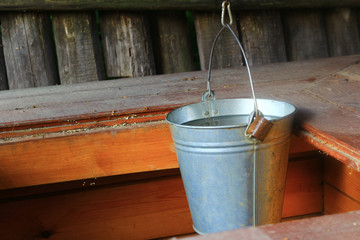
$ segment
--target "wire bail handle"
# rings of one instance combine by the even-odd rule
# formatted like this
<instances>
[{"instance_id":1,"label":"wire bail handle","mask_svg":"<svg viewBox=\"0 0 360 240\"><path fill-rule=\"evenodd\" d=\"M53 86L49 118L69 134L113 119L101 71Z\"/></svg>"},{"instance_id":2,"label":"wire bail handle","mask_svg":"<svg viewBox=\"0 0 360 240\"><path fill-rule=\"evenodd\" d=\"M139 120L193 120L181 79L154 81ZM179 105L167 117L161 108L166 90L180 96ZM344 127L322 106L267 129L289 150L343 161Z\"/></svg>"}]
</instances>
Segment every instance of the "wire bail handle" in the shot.
<instances>
[{"instance_id":1,"label":"wire bail handle","mask_svg":"<svg viewBox=\"0 0 360 240\"><path fill-rule=\"evenodd\" d=\"M230 1L223 1L222 6L221 21L222 27L215 36L210 53L208 72L207 81L207 90L203 93L202 97L202 101L210 101L216 99L215 93L211 88L211 84L210 79L211 75L212 63L215 46L218 39L222 32L225 28L229 30L237 42L244 59L248 74L254 105L254 110L250 113L248 123L244 133L245 136L252 139L256 139L262 141L265 137L273 124L264 118L262 113L258 109L257 100L255 94L251 73L248 62L246 57L245 52L238 38L235 33L230 26L232 23L232 17L230 5ZM229 19L229 23L225 23L225 12L227 11Z\"/></svg>"}]
</instances>

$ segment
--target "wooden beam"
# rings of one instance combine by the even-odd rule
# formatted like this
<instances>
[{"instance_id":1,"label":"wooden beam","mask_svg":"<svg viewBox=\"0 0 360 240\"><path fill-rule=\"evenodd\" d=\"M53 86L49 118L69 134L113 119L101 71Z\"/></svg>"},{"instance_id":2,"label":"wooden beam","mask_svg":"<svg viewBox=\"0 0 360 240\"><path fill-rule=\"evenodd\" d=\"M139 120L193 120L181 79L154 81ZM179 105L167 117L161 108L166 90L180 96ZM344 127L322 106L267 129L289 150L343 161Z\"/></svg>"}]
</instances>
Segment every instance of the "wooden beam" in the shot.
<instances>
[{"instance_id":1,"label":"wooden beam","mask_svg":"<svg viewBox=\"0 0 360 240\"><path fill-rule=\"evenodd\" d=\"M3 167L0 170L0 189L6 189L52 183L92 178L94 179L99 177L160 170L178 168L178 165L172 143L169 129L166 124L152 123L131 126L114 125L106 129L91 133L85 130L80 134L75 134L70 131L67 135L67 132L59 133L58 137L47 138L45 135L36 140L5 144L0 145L0 158Z\"/></svg>"},{"instance_id":2,"label":"wooden beam","mask_svg":"<svg viewBox=\"0 0 360 240\"><path fill-rule=\"evenodd\" d=\"M94 1L88 0L68 1L46 0L2 0L0 3L0 10L68 10L91 9L110 9L133 10L147 10L151 9L155 10L165 10L170 9L177 10L181 9L196 10L218 10L221 6L222 0L214 0L210 1L206 0L180 0L182 1L174 0L164 1L150 0L136 0L132 1L124 0L106 0ZM352 7L356 7L360 6L359 0L346 0L342 1L332 0L321 0L317 1L305 0L291 1L275 0L270 2L266 0L233 0L231 3L232 9L253 9L286 8L293 8L326 7L340 7L345 6Z\"/></svg>"}]
</instances>

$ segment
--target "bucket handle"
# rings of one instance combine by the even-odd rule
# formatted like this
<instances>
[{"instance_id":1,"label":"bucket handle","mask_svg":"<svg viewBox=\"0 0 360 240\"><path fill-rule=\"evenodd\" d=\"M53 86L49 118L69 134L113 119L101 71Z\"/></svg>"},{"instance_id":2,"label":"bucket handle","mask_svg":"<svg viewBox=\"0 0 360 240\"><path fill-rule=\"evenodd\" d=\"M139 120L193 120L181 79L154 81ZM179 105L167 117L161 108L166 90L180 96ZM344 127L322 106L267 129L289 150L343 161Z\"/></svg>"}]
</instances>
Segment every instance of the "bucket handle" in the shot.
<instances>
[{"instance_id":1,"label":"bucket handle","mask_svg":"<svg viewBox=\"0 0 360 240\"><path fill-rule=\"evenodd\" d=\"M215 36L210 53L209 65L208 69L207 84L207 89L202 95L202 101L216 100L215 93L211 88L210 80L211 74L213 56L215 47L218 39L224 29L228 29L231 33L237 42L244 59L247 70L253 99L254 103L254 111L250 113L248 126L245 131L245 135L250 138L252 135L247 133L251 124L257 116L262 113L258 110L257 100L255 94L251 73L245 52L238 38L230 26L232 23L232 16L230 6L230 2L225 0L222 4L222 8L221 21L222 27ZM227 24L224 19L226 9L227 9L229 20Z\"/></svg>"}]
</instances>

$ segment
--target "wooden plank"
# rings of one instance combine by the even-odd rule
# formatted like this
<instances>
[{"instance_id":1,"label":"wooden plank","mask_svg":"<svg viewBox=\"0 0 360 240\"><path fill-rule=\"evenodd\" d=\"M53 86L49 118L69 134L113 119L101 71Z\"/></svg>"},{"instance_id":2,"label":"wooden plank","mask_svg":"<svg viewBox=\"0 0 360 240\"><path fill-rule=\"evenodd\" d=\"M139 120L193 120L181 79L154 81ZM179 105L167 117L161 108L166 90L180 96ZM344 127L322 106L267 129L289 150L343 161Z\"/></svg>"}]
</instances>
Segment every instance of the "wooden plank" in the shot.
<instances>
[{"instance_id":1,"label":"wooden plank","mask_svg":"<svg viewBox=\"0 0 360 240\"><path fill-rule=\"evenodd\" d=\"M330 157L327 157L324 162L325 169L324 172L324 181L328 184L342 192L354 200L360 203L360 172L355 171L354 169L347 165L342 163L335 159Z\"/></svg>"},{"instance_id":2,"label":"wooden plank","mask_svg":"<svg viewBox=\"0 0 360 240\"><path fill-rule=\"evenodd\" d=\"M58 76L56 67L54 47L51 35L51 24L49 14L45 13L1 13L2 31L2 35L4 47L4 52L9 88L13 89L35 87L51 85L58 83Z\"/></svg>"},{"instance_id":3,"label":"wooden plank","mask_svg":"<svg viewBox=\"0 0 360 240\"><path fill-rule=\"evenodd\" d=\"M328 57L328 48L326 34L325 29L325 25L323 17L322 12L318 10L292 10L290 11L284 11L283 14L284 33L288 60L300 60L316 58Z\"/></svg>"},{"instance_id":4,"label":"wooden plank","mask_svg":"<svg viewBox=\"0 0 360 240\"><path fill-rule=\"evenodd\" d=\"M345 95L339 94L340 93L352 92L356 93L356 89L359 88L357 82L351 82L347 85L345 79L340 79L328 78L327 80L315 82L307 88L297 91L285 92L274 95L293 103L298 109L297 119L301 122L301 127L305 130L302 134L308 139L310 143L314 145L321 150L343 162L350 165L356 170L360 171L360 142L357 136L360 134L357 119L360 110L356 103L359 95L353 94L354 98L351 99ZM343 81L345 83L344 88L337 89L332 87L341 85ZM322 117L315 117L320 113Z\"/></svg>"},{"instance_id":5,"label":"wooden plank","mask_svg":"<svg viewBox=\"0 0 360 240\"><path fill-rule=\"evenodd\" d=\"M141 126L135 125L126 127L121 125L116 125L92 134L90 130L85 130L80 134L74 135L74 132L66 133L60 133L54 138L47 138L45 134L40 139L16 143L2 144L0 147L0 158L3 166L0 171L1 180L0 189L6 189L52 183L124 174L178 168L175 152L172 143L169 129L166 124L153 123L149 123Z\"/></svg>"},{"instance_id":6,"label":"wooden plank","mask_svg":"<svg viewBox=\"0 0 360 240\"><path fill-rule=\"evenodd\" d=\"M327 214L343 213L346 212L360 210L360 202L356 201L337 189L331 186L332 185L325 184L324 187L324 213Z\"/></svg>"},{"instance_id":7,"label":"wooden plank","mask_svg":"<svg viewBox=\"0 0 360 240\"><path fill-rule=\"evenodd\" d=\"M5 63L3 49L2 38L2 34L0 31L0 90L5 90L9 89L7 79L6 68Z\"/></svg>"},{"instance_id":8,"label":"wooden plank","mask_svg":"<svg viewBox=\"0 0 360 240\"><path fill-rule=\"evenodd\" d=\"M53 25L56 47L56 51L58 59L58 65L61 84L68 84L84 82L101 80L105 78L100 49L99 38L93 14L85 12L58 12L53 14Z\"/></svg>"},{"instance_id":9,"label":"wooden plank","mask_svg":"<svg viewBox=\"0 0 360 240\"><path fill-rule=\"evenodd\" d=\"M322 159L317 155L312 155L314 156L303 158L293 159L289 161L288 168L285 192L282 217L284 218L314 213L321 213L323 209L323 196L322 173Z\"/></svg>"},{"instance_id":10,"label":"wooden plank","mask_svg":"<svg viewBox=\"0 0 360 240\"><path fill-rule=\"evenodd\" d=\"M135 0L131 1L125 0L100 0L96 1L86 0L79 0L75 2L71 1L27 0L2 0L0 4L0 10L78 10L99 9L144 10L153 9L162 10L177 9L185 10L189 9L204 10L219 10L222 1L195 0L184 0L180 1L176 0L163 1L149 0ZM290 1L274 0L270 2L266 0L240 0L236 1L232 1L231 5L234 10L243 9L258 9L281 8L290 8L331 7L342 6L359 7L360 5L357 0L345 0L341 1L333 0L324 0L312 1L308 0L294 1Z\"/></svg>"},{"instance_id":11,"label":"wooden plank","mask_svg":"<svg viewBox=\"0 0 360 240\"><path fill-rule=\"evenodd\" d=\"M180 11L180 12L171 11L169 12L154 12L152 18L154 20L153 25L153 29L156 28L156 33L153 37L153 41L156 64L157 73L168 73L183 72L195 70L194 60L191 53L191 46L188 27L186 20L185 12Z\"/></svg>"},{"instance_id":12,"label":"wooden plank","mask_svg":"<svg viewBox=\"0 0 360 240\"><path fill-rule=\"evenodd\" d=\"M0 230L3 239L51 238L58 239L114 239L118 238L127 239L151 239L193 232L190 215L182 182L179 177L164 177L145 182L135 182L130 184L116 185L104 188L95 188L90 191L79 191L20 200L0 203Z\"/></svg>"},{"instance_id":13,"label":"wooden plank","mask_svg":"<svg viewBox=\"0 0 360 240\"><path fill-rule=\"evenodd\" d=\"M104 48L104 52L106 71L106 75L111 78L118 77L138 77L150 75L155 75L155 66L149 29L147 17L140 13L116 12L100 12L100 20L101 34Z\"/></svg>"},{"instance_id":14,"label":"wooden plank","mask_svg":"<svg viewBox=\"0 0 360 240\"><path fill-rule=\"evenodd\" d=\"M328 40L329 50L329 56L340 56L360 53L360 38L357 14L355 10L348 8L336 8L327 11L326 16L326 28Z\"/></svg>"},{"instance_id":15,"label":"wooden plank","mask_svg":"<svg viewBox=\"0 0 360 240\"><path fill-rule=\"evenodd\" d=\"M216 34L221 28L221 21L220 13L194 12L194 19L197 37L197 41L198 45L201 70L207 70L208 68L211 48ZM242 56L240 50L236 41L230 32L226 28L220 36L217 42L216 47L214 51L212 69L231 67L238 66L242 66ZM236 16L233 12L234 23L231 26L238 37L238 30L235 22Z\"/></svg>"},{"instance_id":16,"label":"wooden plank","mask_svg":"<svg viewBox=\"0 0 360 240\"><path fill-rule=\"evenodd\" d=\"M250 11L246 12L238 12L242 39L245 51L248 59L249 65L257 65L278 62L283 62L287 60L286 55L285 43L280 15L280 11Z\"/></svg>"}]
</instances>

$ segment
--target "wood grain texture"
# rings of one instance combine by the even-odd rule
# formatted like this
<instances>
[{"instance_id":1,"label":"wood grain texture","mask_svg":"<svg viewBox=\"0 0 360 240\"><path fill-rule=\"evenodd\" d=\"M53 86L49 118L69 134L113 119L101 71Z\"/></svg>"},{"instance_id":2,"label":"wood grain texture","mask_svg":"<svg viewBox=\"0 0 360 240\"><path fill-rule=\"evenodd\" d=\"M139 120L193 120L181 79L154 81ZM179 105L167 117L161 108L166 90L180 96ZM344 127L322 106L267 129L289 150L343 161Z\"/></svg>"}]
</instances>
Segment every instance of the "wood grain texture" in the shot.
<instances>
[{"instance_id":1,"label":"wood grain texture","mask_svg":"<svg viewBox=\"0 0 360 240\"><path fill-rule=\"evenodd\" d=\"M156 32L153 36L153 42L156 64L157 74L168 73L183 72L195 70L194 60L191 53L191 45L189 35L188 25L186 19L185 12L169 11L171 12L157 12L153 13L152 18L154 20L153 25L153 29L156 28Z\"/></svg>"},{"instance_id":2,"label":"wood grain texture","mask_svg":"<svg viewBox=\"0 0 360 240\"><path fill-rule=\"evenodd\" d=\"M58 60L58 65L61 84L68 84L101 80L105 78L104 70L102 62L102 58L100 50L99 38L94 20L94 17L92 13L82 12L73 13L67 12L58 12L53 14L53 24L56 49Z\"/></svg>"},{"instance_id":3,"label":"wood grain texture","mask_svg":"<svg viewBox=\"0 0 360 240\"><path fill-rule=\"evenodd\" d=\"M90 119L101 117L111 117L114 110L117 116L124 114L137 114L143 112L153 112L173 109L178 106L200 101L201 95L206 88L206 73L200 71L165 75L158 75L149 77L135 78L77 84L70 86L53 86L23 90L16 90L2 92L0 96L0 107L1 111L0 122L2 129L6 127L11 128L34 124L45 124L49 122L57 122L63 125L71 120ZM358 60L360 56L348 56L350 57L332 58L300 62L292 62L255 66L251 69L255 85L255 89L262 98L269 98L290 101L295 94L301 89L321 82L320 80L345 68ZM251 97L246 69L242 68L215 70L212 74L214 80L212 85L216 92L219 99L246 97ZM317 114L310 109L317 107L313 104L299 102L300 113L312 113L311 117ZM327 105L332 108L335 105Z\"/></svg>"},{"instance_id":4,"label":"wood grain texture","mask_svg":"<svg viewBox=\"0 0 360 240\"><path fill-rule=\"evenodd\" d=\"M149 173L141 180L128 178L128 182L122 182L119 176L109 180L105 178L94 178L72 183L78 187L70 186L71 191L66 191L66 186L61 188L61 184L49 185L45 190L53 193L24 197L15 199L1 199L0 204L0 230L6 239L33 237L40 237L45 234L49 234L53 239L72 239L77 238L98 239L105 236L109 240L120 236L127 239L144 239L164 237L193 232L191 220L186 198L179 172L175 175L170 177L161 177L157 172ZM312 161L308 159L298 159L289 162L287 177L288 186L285 191L285 200L283 216L294 216L308 213L311 207L315 214L319 209L313 200L314 195L305 194L319 184L318 165L318 160ZM298 198L297 203L302 200L304 204L290 203ZM37 191L40 187L36 187L33 194ZM57 190L62 192L54 193ZM304 207L305 202L308 206Z\"/></svg>"},{"instance_id":5,"label":"wood grain texture","mask_svg":"<svg viewBox=\"0 0 360 240\"><path fill-rule=\"evenodd\" d=\"M86 191L79 191L40 197L36 197L20 200L0 203L0 231L4 240L17 239L38 239L49 237L55 239L150 239L182 234L193 232L190 215L182 182L179 177L166 177L152 180L119 185L103 188L96 188ZM94 184L98 180L94 179Z\"/></svg>"},{"instance_id":6,"label":"wood grain texture","mask_svg":"<svg viewBox=\"0 0 360 240\"><path fill-rule=\"evenodd\" d=\"M322 12L319 10L292 10L288 11L283 11L283 22L286 47L287 55L288 60L301 60L315 58L319 58L328 57L328 48L326 35L324 18Z\"/></svg>"},{"instance_id":7,"label":"wood grain texture","mask_svg":"<svg viewBox=\"0 0 360 240\"><path fill-rule=\"evenodd\" d=\"M4 57L3 47L2 40L2 35L0 31L0 90L7 90L9 88L8 86L6 70L5 62ZM0 18L1 20L1 16Z\"/></svg>"},{"instance_id":8,"label":"wood grain texture","mask_svg":"<svg viewBox=\"0 0 360 240\"><path fill-rule=\"evenodd\" d=\"M71 10L106 9L137 10L144 10L153 9L162 10L177 9L186 10L190 9L203 10L219 10L222 1L195 0L171 0L167 1L147 0L135 0L131 1L125 0L100 0L96 1L86 0L68 1L46 0L2 0L0 4L0 10L51 10ZM233 9L258 9L281 8L298 8L321 7L351 6L356 7L360 6L359 2L356 0L345 0L341 1L333 0L324 0L312 1L308 0L288 1L274 0L270 2L266 0L239 0L237 1L232 1L231 5Z\"/></svg>"},{"instance_id":9,"label":"wood grain texture","mask_svg":"<svg viewBox=\"0 0 360 240\"><path fill-rule=\"evenodd\" d=\"M187 73L118 80L98 83L88 83L79 85L39 88L26 91L22 90L4 92L0 95L1 123L1 154L3 161L3 189L54 182L69 181L79 178L87 178L118 174L124 174L128 171L149 171L160 169L172 168L177 165L175 155L169 147L171 141L166 123L160 122L158 128L146 122L163 120L166 112L181 105L199 101L205 84L203 72ZM297 118L300 126L315 135L324 137L318 145L329 147L343 147L344 153L354 153L353 159L340 159L353 164L355 170L359 164L359 146L357 122L351 120L356 114L356 105L348 105L347 101L352 99L357 103L357 94L342 97L330 94L334 91L317 90L330 86L331 81L344 81L340 78L327 77L330 73L335 73L358 60L358 56L264 65L260 67L254 66L253 77L260 80L256 83L257 90L262 97L289 101L297 107ZM247 74L243 69L214 70L215 81L214 86L219 98L248 97ZM150 155L141 145L148 146ZM349 87L355 89L354 84L349 81ZM137 148L143 149L138 154L134 153ZM128 155L136 162L129 162ZM104 146L112 146L106 148L109 152L104 152ZM125 148L118 148L122 143ZM93 169L83 167L90 165ZM53 160L49 166L49 158ZM38 161L38 165L30 163ZM124 155L128 149L133 149ZM138 128L133 125L136 121ZM129 125L122 126L123 122ZM190 88L195 90L185 91ZM332 102L332 97L337 103Z\"/></svg>"},{"instance_id":10,"label":"wood grain texture","mask_svg":"<svg viewBox=\"0 0 360 240\"><path fill-rule=\"evenodd\" d=\"M6 69L9 87L11 89L37 87L58 84L58 77L55 60L54 45L51 36L51 28L50 15L46 13L1 13L2 31L2 37L4 48L4 54L6 65Z\"/></svg>"},{"instance_id":11,"label":"wood grain texture","mask_svg":"<svg viewBox=\"0 0 360 240\"><path fill-rule=\"evenodd\" d=\"M324 162L324 181L328 184L337 189L351 198L356 201L360 203L360 172L356 171L349 166L336 160L335 158L327 157Z\"/></svg>"},{"instance_id":12,"label":"wood grain texture","mask_svg":"<svg viewBox=\"0 0 360 240\"><path fill-rule=\"evenodd\" d=\"M114 12L100 12L100 21L102 41L103 42L106 71L107 77L138 77L150 75L155 75L155 66L149 29L148 19L144 14L138 13Z\"/></svg>"},{"instance_id":13,"label":"wood grain texture","mask_svg":"<svg viewBox=\"0 0 360 240\"><path fill-rule=\"evenodd\" d=\"M249 64L250 65L257 65L278 62L283 62L287 60L286 55L285 43L281 20L279 11L244 11L242 12L238 12L242 40Z\"/></svg>"},{"instance_id":14,"label":"wood grain texture","mask_svg":"<svg viewBox=\"0 0 360 240\"><path fill-rule=\"evenodd\" d=\"M220 13L193 12L194 18L199 52L200 64L201 70L207 70L208 68L211 48L215 37L217 33L221 28ZM239 47L231 32L225 29L221 34L216 44L213 57L212 66L213 69L224 68L238 66L242 66L242 55L240 51ZM231 26L237 36L239 36L237 27L235 22ZM233 16L234 22L236 18L236 16L233 12Z\"/></svg>"},{"instance_id":15,"label":"wood grain texture","mask_svg":"<svg viewBox=\"0 0 360 240\"><path fill-rule=\"evenodd\" d=\"M330 56L340 56L360 53L360 35L359 30L358 19L356 10L348 8L336 8L327 11L326 16L326 27L327 35L328 39L329 51Z\"/></svg>"},{"instance_id":16,"label":"wood grain texture","mask_svg":"<svg viewBox=\"0 0 360 240\"><path fill-rule=\"evenodd\" d=\"M6 144L0 146L0 158L3 165L0 171L0 189L6 189L75 180L140 172L177 168L178 165L169 130L167 125L161 124L153 124L149 123L141 126L113 126L99 132L90 133L90 130L84 130L81 134L73 135L74 132L65 132L57 134L54 138L47 138L44 134L43 139L34 140L15 144Z\"/></svg>"},{"instance_id":17,"label":"wood grain texture","mask_svg":"<svg viewBox=\"0 0 360 240\"><path fill-rule=\"evenodd\" d=\"M318 154L304 158L293 159L288 163L288 168L286 184L282 216L283 218L314 213L321 213L323 210L323 187L322 183L323 175L323 166L321 157Z\"/></svg>"},{"instance_id":18,"label":"wood grain texture","mask_svg":"<svg viewBox=\"0 0 360 240\"><path fill-rule=\"evenodd\" d=\"M341 213L360 210L360 202L357 201L353 199L346 195L342 192L328 184L324 184L324 213L327 214L332 214Z\"/></svg>"}]
</instances>

